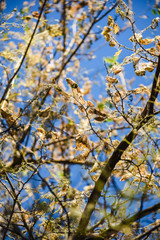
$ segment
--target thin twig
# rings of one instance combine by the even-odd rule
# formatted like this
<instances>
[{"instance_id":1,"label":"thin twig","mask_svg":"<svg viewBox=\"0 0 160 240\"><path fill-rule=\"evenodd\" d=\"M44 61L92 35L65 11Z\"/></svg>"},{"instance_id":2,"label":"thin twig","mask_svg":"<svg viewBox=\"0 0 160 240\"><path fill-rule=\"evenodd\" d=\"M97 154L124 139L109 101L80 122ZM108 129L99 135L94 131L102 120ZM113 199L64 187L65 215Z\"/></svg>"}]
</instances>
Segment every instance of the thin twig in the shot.
<instances>
[{"instance_id":1,"label":"thin twig","mask_svg":"<svg viewBox=\"0 0 160 240\"><path fill-rule=\"evenodd\" d=\"M84 238L86 231L88 225L92 214L95 208L97 202L101 195L101 193L107 181L111 175L113 170L118 162L120 161L122 155L125 151L130 145L136 137L138 135L138 131L155 115L152 114L148 115L148 111L144 111L147 108L148 104L150 109L150 101L147 101L146 105L144 109L142 112L141 117L137 122L136 126L126 135L115 150L106 163L106 164L102 170L100 175L98 179L95 183L95 185L93 189L83 212L76 232L72 239L73 240L80 240L84 239ZM152 85L152 90L154 85L157 78L158 78L160 70L159 68L160 60L160 56L159 59L156 71ZM154 103L158 95L155 88L153 92L153 97L151 92L152 99L154 99L153 104L154 106ZM139 213L137 214L143 214L141 213L143 212Z\"/></svg>"},{"instance_id":2,"label":"thin twig","mask_svg":"<svg viewBox=\"0 0 160 240\"><path fill-rule=\"evenodd\" d=\"M11 87L13 80L21 68L23 63L25 59L27 54L30 47L36 31L41 17L42 15L42 13L44 9L45 5L47 1L48 0L44 0L39 16L34 29L29 42L27 46L23 56L16 71L15 71L13 75L9 80L6 88L0 101L0 103L5 99L7 94L11 88Z\"/></svg>"},{"instance_id":3,"label":"thin twig","mask_svg":"<svg viewBox=\"0 0 160 240\"><path fill-rule=\"evenodd\" d=\"M77 46L72 52L68 58L64 63L59 73L55 78L56 81L60 76L65 67L70 61L72 58L77 52L81 46L84 42L91 30L96 23L102 19L102 17L103 17L110 13L117 5L118 4L116 4L114 5L103 15L99 18L98 17L102 11L103 9L99 11L95 17L94 17L92 22L91 22L90 26L87 31L84 35L80 42Z\"/></svg>"},{"instance_id":4,"label":"thin twig","mask_svg":"<svg viewBox=\"0 0 160 240\"><path fill-rule=\"evenodd\" d=\"M68 235L69 237L71 233L70 226L70 221L68 213L65 207L62 202L55 193L50 186L47 181L43 178L39 172L40 171L37 171L37 175L39 176L43 183L45 183L46 187L47 186L49 190L59 203L63 210L66 214L67 221L68 231ZM32 165L31 167L35 168L34 169L36 168Z\"/></svg>"},{"instance_id":5,"label":"thin twig","mask_svg":"<svg viewBox=\"0 0 160 240\"><path fill-rule=\"evenodd\" d=\"M160 222L159 224L155 226L147 231L139 235L132 240L139 240L147 236L147 239L149 235L152 234L153 231L159 228L160 228Z\"/></svg>"},{"instance_id":6,"label":"thin twig","mask_svg":"<svg viewBox=\"0 0 160 240\"><path fill-rule=\"evenodd\" d=\"M5 171L6 178L12 190L14 203L13 204L11 213L6 227L4 231L3 237L2 240L5 240L7 232L9 228L9 226L11 222L12 217L15 211L14 211L16 203L18 204L20 210L21 210L21 206L19 200L18 202L18 198L20 194L24 188L25 184L29 182L29 181L35 173L38 170L35 170L31 175L23 184L21 188L18 192L19 193L16 193L15 189L7 173ZM34 240L34 237L27 224L24 217L23 216L22 212L21 214L24 225L27 230L30 237L30 239Z\"/></svg>"}]
</instances>

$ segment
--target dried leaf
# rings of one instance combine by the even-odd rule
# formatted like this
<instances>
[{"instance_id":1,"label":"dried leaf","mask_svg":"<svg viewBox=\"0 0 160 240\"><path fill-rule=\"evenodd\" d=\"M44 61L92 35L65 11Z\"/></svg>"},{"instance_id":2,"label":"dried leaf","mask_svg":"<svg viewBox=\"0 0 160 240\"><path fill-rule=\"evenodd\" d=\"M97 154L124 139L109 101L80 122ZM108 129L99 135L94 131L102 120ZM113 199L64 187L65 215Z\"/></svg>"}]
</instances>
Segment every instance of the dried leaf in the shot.
<instances>
[{"instance_id":1,"label":"dried leaf","mask_svg":"<svg viewBox=\"0 0 160 240\"><path fill-rule=\"evenodd\" d=\"M94 107L94 105L91 101L87 101L87 107Z\"/></svg>"},{"instance_id":2,"label":"dried leaf","mask_svg":"<svg viewBox=\"0 0 160 240\"><path fill-rule=\"evenodd\" d=\"M140 59L139 57L133 57L132 59L134 67L136 64L137 64Z\"/></svg>"},{"instance_id":3,"label":"dried leaf","mask_svg":"<svg viewBox=\"0 0 160 240\"><path fill-rule=\"evenodd\" d=\"M6 121L9 127L12 126L13 127L17 127L18 125L18 123L12 113L7 109L1 109L1 114L2 116Z\"/></svg>"},{"instance_id":4,"label":"dried leaf","mask_svg":"<svg viewBox=\"0 0 160 240\"><path fill-rule=\"evenodd\" d=\"M107 26L105 26L102 33L100 34L105 35L111 31L111 28Z\"/></svg>"},{"instance_id":5,"label":"dried leaf","mask_svg":"<svg viewBox=\"0 0 160 240\"><path fill-rule=\"evenodd\" d=\"M110 83L114 84L118 83L118 79L108 76L107 75L106 79L108 83Z\"/></svg>"},{"instance_id":6,"label":"dried leaf","mask_svg":"<svg viewBox=\"0 0 160 240\"><path fill-rule=\"evenodd\" d=\"M80 90L78 84L76 82L69 78L66 78L66 82L69 84L72 89L77 89L78 92L80 92Z\"/></svg>"},{"instance_id":7,"label":"dried leaf","mask_svg":"<svg viewBox=\"0 0 160 240\"><path fill-rule=\"evenodd\" d=\"M145 66L145 70L149 72L152 72L154 69L155 68L151 66L147 66L146 68Z\"/></svg>"},{"instance_id":8,"label":"dried leaf","mask_svg":"<svg viewBox=\"0 0 160 240\"><path fill-rule=\"evenodd\" d=\"M140 69L142 70L135 70L135 74L138 76L144 76L145 74L145 69Z\"/></svg>"},{"instance_id":9,"label":"dried leaf","mask_svg":"<svg viewBox=\"0 0 160 240\"><path fill-rule=\"evenodd\" d=\"M22 43L18 43L18 47L19 49L23 47L24 45Z\"/></svg>"},{"instance_id":10,"label":"dried leaf","mask_svg":"<svg viewBox=\"0 0 160 240\"><path fill-rule=\"evenodd\" d=\"M117 65L114 65L111 69L113 73L114 71L115 76L116 75L122 71L122 70L121 66Z\"/></svg>"},{"instance_id":11,"label":"dried leaf","mask_svg":"<svg viewBox=\"0 0 160 240\"><path fill-rule=\"evenodd\" d=\"M39 12L37 11L33 11L32 14L33 17L38 18L39 18Z\"/></svg>"},{"instance_id":12,"label":"dried leaf","mask_svg":"<svg viewBox=\"0 0 160 240\"><path fill-rule=\"evenodd\" d=\"M86 135L81 135L83 136L78 136L76 139L76 150L84 150L82 149L86 148L90 150L90 146L89 141Z\"/></svg>"},{"instance_id":13,"label":"dried leaf","mask_svg":"<svg viewBox=\"0 0 160 240\"><path fill-rule=\"evenodd\" d=\"M117 34L119 30L119 28L116 22L113 27L113 30L114 34Z\"/></svg>"},{"instance_id":14,"label":"dried leaf","mask_svg":"<svg viewBox=\"0 0 160 240\"><path fill-rule=\"evenodd\" d=\"M105 118L107 117L106 113L104 113L94 108L93 107L94 114L99 115Z\"/></svg>"},{"instance_id":15,"label":"dried leaf","mask_svg":"<svg viewBox=\"0 0 160 240\"><path fill-rule=\"evenodd\" d=\"M102 121L106 120L106 116L105 118L102 116L97 116L99 117L95 117L94 119L99 122L104 122Z\"/></svg>"},{"instance_id":16,"label":"dried leaf","mask_svg":"<svg viewBox=\"0 0 160 240\"><path fill-rule=\"evenodd\" d=\"M42 128L37 128L38 134L42 141L43 140L45 139L45 130Z\"/></svg>"},{"instance_id":17,"label":"dried leaf","mask_svg":"<svg viewBox=\"0 0 160 240\"><path fill-rule=\"evenodd\" d=\"M128 174L124 174L121 178L120 181L124 181L133 177L134 176L130 173L126 173Z\"/></svg>"},{"instance_id":18,"label":"dried leaf","mask_svg":"<svg viewBox=\"0 0 160 240\"><path fill-rule=\"evenodd\" d=\"M151 39L145 38L147 39L141 39L140 42L141 45L147 45L153 42L154 40L155 39Z\"/></svg>"},{"instance_id":19,"label":"dried leaf","mask_svg":"<svg viewBox=\"0 0 160 240\"><path fill-rule=\"evenodd\" d=\"M114 101L114 102L118 103L121 99L121 98L118 92L115 92L114 97L113 95ZM124 96L121 94L124 94L119 91L122 97Z\"/></svg>"},{"instance_id":20,"label":"dried leaf","mask_svg":"<svg viewBox=\"0 0 160 240\"><path fill-rule=\"evenodd\" d=\"M104 35L105 38L107 42L109 42L111 38L110 33L109 33L111 30L112 29L107 26L105 26L103 32L100 34Z\"/></svg>"},{"instance_id":21,"label":"dried leaf","mask_svg":"<svg viewBox=\"0 0 160 240\"><path fill-rule=\"evenodd\" d=\"M39 110L39 111L38 115L39 113L39 117L45 118L49 116L50 111L50 107L47 108L43 110Z\"/></svg>"},{"instance_id":22,"label":"dried leaf","mask_svg":"<svg viewBox=\"0 0 160 240\"><path fill-rule=\"evenodd\" d=\"M88 113L90 116L91 117L95 119L97 121L103 122L101 121L107 120L105 119L109 116L107 114L100 111L95 108L92 107L88 109Z\"/></svg>"},{"instance_id":23,"label":"dried leaf","mask_svg":"<svg viewBox=\"0 0 160 240\"><path fill-rule=\"evenodd\" d=\"M110 34L105 34L104 36L107 42L109 42L111 38Z\"/></svg>"},{"instance_id":24,"label":"dried leaf","mask_svg":"<svg viewBox=\"0 0 160 240\"><path fill-rule=\"evenodd\" d=\"M145 49L152 54L156 54L156 49L153 47L152 47L148 49Z\"/></svg>"},{"instance_id":25,"label":"dried leaf","mask_svg":"<svg viewBox=\"0 0 160 240\"><path fill-rule=\"evenodd\" d=\"M85 161L88 156L90 152L90 148L91 149L89 141L86 135L81 135L83 136L78 136L76 140L76 150L81 151L83 151L83 153L78 155L79 156L74 157L73 160L77 161L81 161L81 162Z\"/></svg>"},{"instance_id":26,"label":"dried leaf","mask_svg":"<svg viewBox=\"0 0 160 240\"><path fill-rule=\"evenodd\" d=\"M143 90L142 88L137 88L133 90L132 93L135 94L140 94L144 91Z\"/></svg>"},{"instance_id":27,"label":"dried leaf","mask_svg":"<svg viewBox=\"0 0 160 240\"><path fill-rule=\"evenodd\" d=\"M72 90L73 96L80 104L84 105L85 104L85 100L84 100L82 95L81 92L80 88L79 88L78 84L71 79L70 78L66 78L67 83L69 84Z\"/></svg>"},{"instance_id":28,"label":"dried leaf","mask_svg":"<svg viewBox=\"0 0 160 240\"><path fill-rule=\"evenodd\" d=\"M78 107L80 110L80 111L84 113L85 111L84 107L82 105L78 105ZM77 105L77 101L75 104Z\"/></svg>"},{"instance_id":29,"label":"dried leaf","mask_svg":"<svg viewBox=\"0 0 160 240\"><path fill-rule=\"evenodd\" d=\"M108 16L108 26L109 26L113 27L114 25L114 21L112 17L113 16Z\"/></svg>"},{"instance_id":30,"label":"dried leaf","mask_svg":"<svg viewBox=\"0 0 160 240\"><path fill-rule=\"evenodd\" d=\"M112 39L109 43L109 46L112 47L116 46L116 42L113 40Z\"/></svg>"},{"instance_id":31,"label":"dried leaf","mask_svg":"<svg viewBox=\"0 0 160 240\"><path fill-rule=\"evenodd\" d=\"M72 159L75 161L79 161L84 162L87 158L89 156L90 150L88 149L86 149L83 154L80 154Z\"/></svg>"},{"instance_id":32,"label":"dried leaf","mask_svg":"<svg viewBox=\"0 0 160 240\"><path fill-rule=\"evenodd\" d=\"M57 139L58 137L58 133L54 131L51 132L52 138L53 139Z\"/></svg>"},{"instance_id":33,"label":"dried leaf","mask_svg":"<svg viewBox=\"0 0 160 240\"><path fill-rule=\"evenodd\" d=\"M151 62L147 63L143 63L142 65L145 70L149 72L152 72L154 69L153 63L149 63Z\"/></svg>"}]
</instances>

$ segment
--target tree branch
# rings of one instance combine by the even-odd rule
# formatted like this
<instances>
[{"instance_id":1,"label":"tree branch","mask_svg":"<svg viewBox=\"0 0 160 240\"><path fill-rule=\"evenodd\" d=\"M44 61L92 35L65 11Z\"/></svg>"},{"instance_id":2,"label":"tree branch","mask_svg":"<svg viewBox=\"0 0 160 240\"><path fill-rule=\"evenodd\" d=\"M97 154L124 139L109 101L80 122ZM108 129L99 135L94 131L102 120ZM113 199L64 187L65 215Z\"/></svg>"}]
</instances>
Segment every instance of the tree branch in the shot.
<instances>
[{"instance_id":1,"label":"tree branch","mask_svg":"<svg viewBox=\"0 0 160 240\"><path fill-rule=\"evenodd\" d=\"M34 240L35 239L31 230L27 224L22 212L21 206L19 201L18 198L20 194L24 188L24 187L30 180L37 170L35 170L31 175L23 184L21 188L18 192L17 194L15 190L15 189L7 173L5 173L6 178L12 190L14 203L13 204L11 213L6 227L4 231L3 238L1 239L5 240L7 232L9 229L10 223L11 225L12 216L13 216L16 203L17 203L18 206L21 212L21 216L23 221L24 226L26 229L29 235L30 239Z\"/></svg>"},{"instance_id":2,"label":"tree branch","mask_svg":"<svg viewBox=\"0 0 160 240\"><path fill-rule=\"evenodd\" d=\"M23 56L16 71L15 71L13 75L9 80L6 88L0 101L1 104L2 102L6 97L6 96L10 89L12 84L13 80L21 68L23 63L25 59L29 49L32 41L34 37L36 31L41 17L42 15L42 13L44 9L45 5L47 1L48 0L44 0L39 16L34 29L29 42L27 46Z\"/></svg>"},{"instance_id":3,"label":"tree branch","mask_svg":"<svg viewBox=\"0 0 160 240\"><path fill-rule=\"evenodd\" d=\"M147 102L145 107L141 115L144 118L141 118L137 124L137 126L128 133L123 139L113 153L106 163L98 179L95 184L94 188L90 196L83 212L76 232L72 239L73 240L83 240L89 222L92 214L95 208L97 202L101 195L101 193L104 187L114 168L121 158L121 157L124 152L133 141L136 137L138 133L138 130L144 126L153 116L153 114L149 115L148 116L148 111L144 110L152 107L153 107L155 101L158 95L156 89L157 91L157 87L155 88L155 82L157 86L157 80L159 75L160 69L160 56L159 58L157 67L152 86L151 96ZM149 102L154 99L155 100L151 103Z\"/></svg>"},{"instance_id":4,"label":"tree branch","mask_svg":"<svg viewBox=\"0 0 160 240\"><path fill-rule=\"evenodd\" d=\"M15 224L14 225L12 224L10 228L9 228L4 225L5 224L0 222L0 226L1 228L6 229L7 227L7 230L15 234L20 237L21 237L22 240L28 240L28 238L25 238L21 233L18 227L20 226Z\"/></svg>"},{"instance_id":5,"label":"tree branch","mask_svg":"<svg viewBox=\"0 0 160 240\"><path fill-rule=\"evenodd\" d=\"M121 228L122 230L124 226L128 225L128 226L134 222L152 213L153 212L154 212L160 209L160 203L158 203L153 206L146 209L142 211L140 211L135 214L129 218L124 220L119 224L115 226L110 226L110 228L100 234L100 236L104 237L108 236L108 233L109 235L111 231L114 232L114 231L117 232L121 231ZM136 239L141 239L139 238L133 238ZM158 225L159 227L160 225L160 224ZM147 235L146 233L145 236ZM139 237L141 236L140 234Z\"/></svg>"},{"instance_id":6,"label":"tree branch","mask_svg":"<svg viewBox=\"0 0 160 240\"><path fill-rule=\"evenodd\" d=\"M160 228L160 222L159 224L153 227L147 231L134 238L133 240L139 240L145 237L147 237L151 234L152 234L153 231L159 228Z\"/></svg>"},{"instance_id":7,"label":"tree branch","mask_svg":"<svg viewBox=\"0 0 160 240\"><path fill-rule=\"evenodd\" d=\"M66 60L63 65L61 69L60 70L59 74L55 77L55 80L57 80L61 74L65 67L70 61L72 58L76 53L84 42L91 30L95 24L96 23L101 20L101 19L112 11L117 5L117 3L111 7L108 11L99 18L97 20L97 18L101 12L102 10L98 12L97 16L95 16L90 26L87 31L84 35L80 42L70 55Z\"/></svg>"},{"instance_id":8,"label":"tree branch","mask_svg":"<svg viewBox=\"0 0 160 240\"><path fill-rule=\"evenodd\" d=\"M58 202L60 206L61 206L63 210L66 214L67 221L68 231L68 235L69 237L71 233L70 230L70 221L68 213L65 207L62 202L54 192L48 183L40 174L38 170L36 171L38 171L37 174L39 176L43 183L45 183L45 184L48 188L49 190ZM33 166L32 167L35 169Z\"/></svg>"},{"instance_id":9,"label":"tree branch","mask_svg":"<svg viewBox=\"0 0 160 240\"><path fill-rule=\"evenodd\" d=\"M149 114L153 114L153 110L155 101L157 98L158 94L160 90L160 80L159 76L160 70L160 54L158 58L158 62L157 66L156 71L153 82L150 96L145 108L144 109L141 115L143 117L147 115L147 114L151 115Z\"/></svg>"}]
</instances>

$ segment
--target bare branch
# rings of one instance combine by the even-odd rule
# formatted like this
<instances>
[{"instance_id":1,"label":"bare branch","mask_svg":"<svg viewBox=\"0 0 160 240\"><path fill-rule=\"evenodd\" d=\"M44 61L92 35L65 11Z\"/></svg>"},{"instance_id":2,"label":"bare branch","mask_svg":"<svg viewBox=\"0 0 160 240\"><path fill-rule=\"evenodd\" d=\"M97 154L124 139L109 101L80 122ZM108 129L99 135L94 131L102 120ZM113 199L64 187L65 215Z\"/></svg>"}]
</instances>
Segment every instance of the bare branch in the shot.
<instances>
[{"instance_id":1,"label":"bare branch","mask_svg":"<svg viewBox=\"0 0 160 240\"><path fill-rule=\"evenodd\" d=\"M141 115L143 117L147 115L145 114L153 114L154 105L155 101L156 100L160 90L160 80L159 76L160 70L160 54L158 58L158 62L157 66L156 71L153 82L150 96L145 108L144 109Z\"/></svg>"},{"instance_id":2,"label":"bare branch","mask_svg":"<svg viewBox=\"0 0 160 240\"><path fill-rule=\"evenodd\" d=\"M115 226L110 226L109 229L108 229L101 234L102 237L106 237L111 232L109 231L117 232L121 231L123 227L123 226L132 224L134 222L154 212L155 212L160 209L160 203L158 203L153 206L138 212L129 218L128 218L124 220L119 224ZM154 230L160 226L160 224L159 224L152 230L150 229L149 231L150 233ZM136 239L140 239L142 238L141 234L139 237L141 238L133 238ZM148 232L147 230L146 234L143 236L147 236Z\"/></svg>"},{"instance_id":3,"label":"bare branch","mask_svg":"<svg viewBox=\"0 0 160 240\"><path fill-rule=\"evenodd\" d=\"M43 178L39 172L38 170L37 175L39 176L43 183L45 183L45 184L48 188L49 190L59 203L62 208L66 214L68 229L68 235L69 237L71 233L70 228L70 221L68 213L65 207L62 202L55 193L50 186L47 181ZM32 167L34 168L33 165Z\"/></svg>"},{"instance_id":4,"label":"bare branch","mask_svg":"<svg viewBox=\"0 0 160 240\"><path fill-rule=\"evenodd\" d=\"M153 233L153 231L154 231L159 228L160 228L160 222L159 224L155 224L157 225L153 227L147 231L139 235L132 240L139 240L145 237L149 238L147 237Z\"/></svg>"},{"instance_id":5,"label":"bare branch","mask_svg":"<svg viewBox=\"0 0 160 240\"><path fill-rule=\"evenodd\" d=\"M39 16L34 29L28 44L25 51L23 56L16 71L14 72L13 76L9 79L8 84L6 88L0 101L1 104L2 102L5 98L7 94L11 87L12 82L15 77L21 68L23 63L25 59L27 54L30 47L36 31L41 17L42 15L42 13L44 9L45 5L47 1L48 0L44 0Z\"/></svg>"},{"instance_id":6,"label":"bare branch","mask_svg":"<svg viewBox=\"0 0 160 240\"><path fill-rule=\"evenodd\" d=\"M64 63L59 73L55 78L56 81L60 76L62 72L65 68L68 63L69 63L72 58L76 53L84 42L91 30L95 24L96 23L101 20L101 19L112 11L117 5L116 3L115 5L114 5L102 16L98 19L98 17L100 14L102 10L100 10L94 18L90 25L90 26L87 31L84 35L80 42L77 46L72 52L68 58Z\"/></svg>"},{"instance_id":7,"label":"bare branch","mask_svg":"<svg viewBox=\"0 0 160 240\"><path fill-rule=\"evenodd\" d=\"M123 153L130 145L136 137L138 133L138 130L142 128L153 116L154 115L148 115L148 110L147 112L143 110L145 114L142 120L138 122L136 127L133 129L125 136L116 149L108 160L99 177L95 184L95 186L89 198L81 217L75 236L73 236L73 240L78 239L80 240L83 239L87 227L92 213L94 210L97 202L106 183L112 172L114 168L121 158L121 157ZM156 70L155 76L153 82L153 87L155 84L155 82L159 74L159 63ZM156 98L158 94L154 96L154 103L156 99ZM148 103L147 101L145 108L146 110ZM155 89L154 92L155 94Z\"/></svg>"}]
</instances>

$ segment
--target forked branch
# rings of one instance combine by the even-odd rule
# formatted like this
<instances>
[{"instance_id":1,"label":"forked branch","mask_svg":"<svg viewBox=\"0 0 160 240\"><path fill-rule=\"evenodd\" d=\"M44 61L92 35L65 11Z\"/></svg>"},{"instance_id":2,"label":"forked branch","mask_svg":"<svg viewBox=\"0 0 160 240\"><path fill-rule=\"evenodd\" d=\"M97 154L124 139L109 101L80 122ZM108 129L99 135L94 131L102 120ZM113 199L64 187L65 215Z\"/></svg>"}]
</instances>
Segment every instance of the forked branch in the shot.
<instances>
[{"instance_id":1,"label":"forked branch","mask_svg":"<svg viewBox=\"0 0 160 240\"><path fill-rule=\"evenodd\" d=\"M101 193L107 181L116 165L120 160L122 155L124 152L130 145L136 137L138 133L139 129L141 129L153 116L153 112L154 104L159 92L159 85L160 85L158 80L160 71L160 57L159 55L158 62L155 74L153 81L152 88L149 100L147 101L146 105L143 110L141 116L138 121L137 124L123 139L113 153L106 163L97 181L96 182L94 187L83 212L76 232L72 239L73 240L80 240L84 239L85 233L90 220L92 214L95 208L97 202L101 195Z\"/></svg>"},{"instance_id":2,"label":"forked branch","mask_svg":"<svg viewBox=\"0 0 160 240\"><path fill-rule=\"evenodd\" d=\"M8 93L11 88L13 81L15 77L21 68L23 63L25 59L29 49L31 45L31 43L34 37L36 31L38 27L39 22L42 15L42 13L44 9L45 5L47 1L48 0L44 0L39 16L32 34L30 39L28 43L25 51L21 59L18 67L12 76L9 80L4 92L2 98L0 100L0 105L2 102L6 97Z\"/></svg>"}]
</instances>

